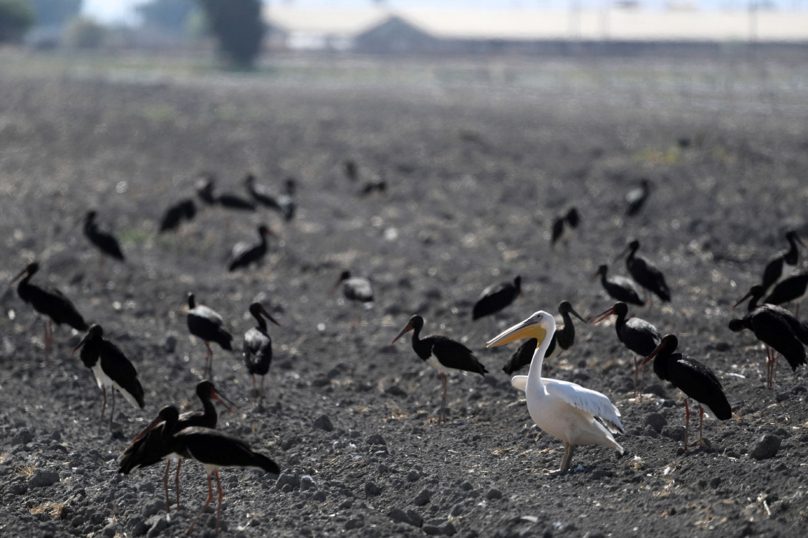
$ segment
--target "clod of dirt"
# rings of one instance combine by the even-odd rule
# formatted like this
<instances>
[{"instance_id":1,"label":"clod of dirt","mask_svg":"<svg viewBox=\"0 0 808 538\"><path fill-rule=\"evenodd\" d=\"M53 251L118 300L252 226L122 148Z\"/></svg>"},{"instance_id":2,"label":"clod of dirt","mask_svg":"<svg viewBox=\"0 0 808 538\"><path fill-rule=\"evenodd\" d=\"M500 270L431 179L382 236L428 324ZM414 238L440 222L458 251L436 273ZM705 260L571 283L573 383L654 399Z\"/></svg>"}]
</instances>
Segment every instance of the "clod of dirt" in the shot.
<instances>
[{"instance_id":1,"label":"clod of dirt","mask_svg":"<svg viewBox=\"0 0 808 538\"><path fill-rule=\"evenodd\" d=\"M778 436L771 434L766 434L759 439L759 440L753 447L750 453L751 457L758 460L768 459L774 457L779 449L781 444L781 440Z\"/></svg>"},{"instance_id":2,"label":"clod of dirt","mask_svg":"<svg viewBox=\"0 0 808 538\"><path fill-rule=\"evenodd\" d=\"M320 429L329 432L334 430L334 427L330 419L327 415L322 415L313 421L313 425L316 429Z\"/></svg>"}]
</instances>

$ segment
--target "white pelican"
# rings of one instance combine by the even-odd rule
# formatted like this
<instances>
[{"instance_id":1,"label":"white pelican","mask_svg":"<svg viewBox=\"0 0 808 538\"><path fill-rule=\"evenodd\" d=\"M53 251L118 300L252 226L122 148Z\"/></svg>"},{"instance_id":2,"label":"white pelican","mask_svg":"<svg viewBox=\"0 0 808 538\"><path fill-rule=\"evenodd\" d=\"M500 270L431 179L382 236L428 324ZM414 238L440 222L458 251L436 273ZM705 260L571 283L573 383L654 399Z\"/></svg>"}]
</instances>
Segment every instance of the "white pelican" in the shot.
<instances>
[{"instance_id":1,"label":"white pelican","mask_svg":"<svg viewBox=\"0 0 808 538\"><path fill-rule=\"evenodd\" d=\"M525 392L529 414L540 429L565 442L565 452L559 471L563 473L569 469L575 445L601 445L615 448L623 455L624 449L615 440L611 432L623 432L619 411L604 394L581 387L574 383L541 377L542 361L556 328L554 316L539 310L527 319L508 329L488 342L486 347L500 346L520 339L536 338L539 344L533 356L528 375L512 377L512 386Z\"/></svg>"}]
</instances>

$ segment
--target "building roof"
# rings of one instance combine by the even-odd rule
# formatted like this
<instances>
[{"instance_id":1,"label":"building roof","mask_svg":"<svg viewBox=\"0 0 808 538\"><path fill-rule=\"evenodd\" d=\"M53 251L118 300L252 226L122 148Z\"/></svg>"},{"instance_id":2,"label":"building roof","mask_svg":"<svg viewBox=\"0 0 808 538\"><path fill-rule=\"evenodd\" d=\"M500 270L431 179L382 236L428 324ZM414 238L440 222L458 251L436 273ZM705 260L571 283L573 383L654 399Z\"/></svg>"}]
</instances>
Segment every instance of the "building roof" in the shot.
<instances>
[{"instance_id":1,"label":"building roof","mask_svg":"<svg viewBox=\"0 0 808 538\"><path fill-rule=\"evenodd\" d=\"M613 9L606 11L587 10L573 11L526 9L441 9L435 8L391 9L380 7L362 9L322 8L296 8L292 6L277 6L273 3L265 9L265 17L272 24L293 33L319 34L350 37L385 23L392 16L397 16L417 28L435 37L449 39L514 40L565 40L569 39L635 41L739 41L753 38L760 41L779 42L808 41L808 11L760 11L755 14L756 23L750 26L750 14L746 11L724 11Z\"/></svg>"}]
</instances>

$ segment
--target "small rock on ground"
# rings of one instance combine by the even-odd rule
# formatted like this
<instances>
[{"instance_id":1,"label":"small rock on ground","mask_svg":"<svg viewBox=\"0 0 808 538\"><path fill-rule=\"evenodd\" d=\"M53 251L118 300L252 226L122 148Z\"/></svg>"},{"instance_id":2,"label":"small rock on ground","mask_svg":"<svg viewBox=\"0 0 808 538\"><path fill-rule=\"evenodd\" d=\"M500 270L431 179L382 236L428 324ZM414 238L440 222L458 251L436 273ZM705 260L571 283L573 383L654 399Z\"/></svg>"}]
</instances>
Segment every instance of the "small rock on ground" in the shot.
<instances>
[{"instance_id":1,"label":"small rock on ground","mask_svg":"<svg viewBox=\"0 0 808 538\"><path fill-rule=\"evenodd\" d=\"M780 447L781 441L778 436L771 434L765 434L760 438L752 448L750 452L750 457L759 460L771 458L775 456Z\"/></svg>"}]
</instances>

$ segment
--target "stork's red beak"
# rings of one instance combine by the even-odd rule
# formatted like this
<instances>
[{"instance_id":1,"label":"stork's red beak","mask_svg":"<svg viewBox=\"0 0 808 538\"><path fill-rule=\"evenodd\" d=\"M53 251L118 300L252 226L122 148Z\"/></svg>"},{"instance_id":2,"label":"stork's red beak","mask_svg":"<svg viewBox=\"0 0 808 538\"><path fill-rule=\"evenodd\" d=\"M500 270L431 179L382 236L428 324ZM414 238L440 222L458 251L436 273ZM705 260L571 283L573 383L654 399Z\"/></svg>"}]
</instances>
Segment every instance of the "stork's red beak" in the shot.
<instances>
[{"instance_id":1,"label":"stork's red beak","mask_svg":"<svg viewBox=\"0 0 808 538\"><path fill-rule=\"evenodd\" d=\"M260 311L263 316L276 325L280 327L282 326L267 312L263 306L262 304L260 307Z\"/></svg>"},{"instance_id":2,"label":"stork's red beak","mask_svg":"<svg viewBox=\"0 0 808 538\"><path fill-rule=\"evenodd\" d=\"M659 344L651 354L646 358L645 358L641 364L643 366L656 357L661 350L668 345L664 341Z\"/></svg>"},{"instance_id":3,"label":"stork's red beak","mask_svg":"<svg viewBox=\"0 0 808 538\"><path fill-rule=\"evenodd\" d=\"M89 332L79 343L76 347L71 350L71 355L72 355L78 350L86 343L90 336Z\"/></svg>"},{"instance_id":4,"label":"stork's red beak","mask_svg":"<svg viewBox=\"0 0 808 538\"><path fill-rule=\"evenodd\" d=\"M602 321L608 317L615 314L614 306L606 311L599 315L594 317L590 322L593 325L598 323Z\"/></svg>"},{"instance_id":5,"label":"stork's red beak","mask_svg":"<svg viewBox=\"0 0 808 538\"><path fill-rule=\"evenodd\" d=\"M753 288L742 298L736 303L732 306L732 309L734 309L740 305L753 295L754 291L753 292Z\"/></svg>"},{"instance_id":6,"label":"stork's red beak","mask_svg":"<svg viewBox=\"0 0 808 538\"><path fill-rule=\"evenodd\" d=\"M402 336L413 329L412 323L408 323L402 331L395 337L391 343L391 345L393 344Z\"/></svg>"},{"instance_id":7,"label":"stork's red beak","mask_svg":"<svg viewBox=\"0 0 808 538\"><path fill-rule=\"evenodd\" d=\"M9 282L9 286L13 285L19 279L28 272L28 267L24 269Z\"/></svg>"},{"instance_id":8,"label":"stork's red beak","mask_svg":"<svg viewBox=\"0 0 808 538\"><path fill-rule=\"evenodd\" d=\"M211 398L218 401L229 411L234 414L238 414L230 406L234 407L238 409L237 405L215 389L212 390Z\"/></svg>"}]
</instances>

